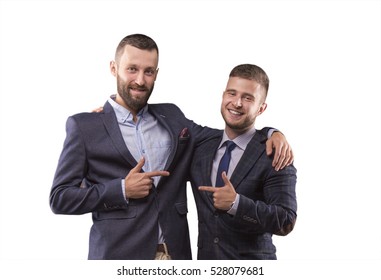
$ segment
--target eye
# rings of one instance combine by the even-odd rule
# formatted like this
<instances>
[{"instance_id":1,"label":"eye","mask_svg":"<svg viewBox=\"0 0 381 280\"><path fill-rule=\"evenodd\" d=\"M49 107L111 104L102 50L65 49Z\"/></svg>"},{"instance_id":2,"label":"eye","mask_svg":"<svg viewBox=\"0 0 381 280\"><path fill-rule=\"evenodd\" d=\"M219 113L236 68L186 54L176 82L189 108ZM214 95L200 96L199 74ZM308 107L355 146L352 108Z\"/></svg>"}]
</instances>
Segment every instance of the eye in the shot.
<instances>
[{"instance_id":1,"label":"eye","mask_svg":"<svg viewBox=\"0 0 381 280\"><path fill-rule=\"evenodd\" d=\"M148 76L153 76L155 74L155 70L151 69L149 69L145 71L145 74Z\"/></svg>"},{"instance_id":2,"label":"eye","mask_svg":"<svg viewBox=\"0 0 381 280\"><path fill-rule=\"evenodd\" d=\"M254 101L254 97L249 95L246 95L244 98L244 100L250 102Z\"/></svg>"},{"instance_id":3,"label":"eye","mask_svg":"<svg viewBox=\"0 0 381 280\"><path fill-rule=\"evenodd\" d=\"M127 70L129 73L136 73L137 72L137 68L135 67L128 67Z\"/></svg>"}]
</instances>

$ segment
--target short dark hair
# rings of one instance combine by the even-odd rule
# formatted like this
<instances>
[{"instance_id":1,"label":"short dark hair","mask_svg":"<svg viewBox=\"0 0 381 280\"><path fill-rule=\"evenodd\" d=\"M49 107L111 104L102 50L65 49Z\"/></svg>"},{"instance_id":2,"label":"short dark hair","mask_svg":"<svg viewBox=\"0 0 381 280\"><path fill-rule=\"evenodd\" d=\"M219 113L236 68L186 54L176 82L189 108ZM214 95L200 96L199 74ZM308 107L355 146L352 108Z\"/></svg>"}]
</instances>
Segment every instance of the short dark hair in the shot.
<instances>
[{"instance_id":1,"label":"short dark hair","mask_svg":"<svg viewBox=\"0 0 381 280\"><path fill-rule=\"evenodd\" d=\"M146 35L142 34L132 34L127 36L122 39L117 47L115 54L115 59L116 61L123 51L125 46L128 45L138 48L142 50L147 50L151 51L152 50L156 50L159 55L159 53L158 46L154 40Z\"/></svg>"},{"instance_id":2,"label":"short dark hair","mask_svg":"<svg viewBox=\"0 0 381 280\"><path fill-rule=\"evenodd\" d=\"M263 69L258 66L251 64L242 64L233 68L231 72L230 73L229 77L238 77L255 81L263 87L266 95L268 91L269 87L269 79L266 73Z\"/></svg>"}]
</instances>

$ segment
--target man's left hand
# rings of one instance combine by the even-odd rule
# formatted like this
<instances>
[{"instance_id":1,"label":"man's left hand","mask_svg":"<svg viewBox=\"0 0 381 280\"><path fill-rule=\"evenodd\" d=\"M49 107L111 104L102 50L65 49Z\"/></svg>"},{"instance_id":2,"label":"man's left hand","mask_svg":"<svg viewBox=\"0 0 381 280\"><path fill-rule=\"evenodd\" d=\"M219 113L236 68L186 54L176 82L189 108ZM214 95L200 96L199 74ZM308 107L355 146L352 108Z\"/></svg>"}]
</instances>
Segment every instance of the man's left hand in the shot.
<instances>
[{"instance_id":1,"label":"man's left hand","mask_svg":"<svg viewBox=\"0 0 381 280\"><path fill-rule=\"evenodd\" d=\"M294 159L293 151L292 150L284 135L280 132L274 132L271 137L267 140L266 145L266 152L268 156L272 154L273 153L273 149L275 149L274 157L272 165L275 169L277 171L286 167L287 166L291 165Z\"/></svg>"}]
</instances>

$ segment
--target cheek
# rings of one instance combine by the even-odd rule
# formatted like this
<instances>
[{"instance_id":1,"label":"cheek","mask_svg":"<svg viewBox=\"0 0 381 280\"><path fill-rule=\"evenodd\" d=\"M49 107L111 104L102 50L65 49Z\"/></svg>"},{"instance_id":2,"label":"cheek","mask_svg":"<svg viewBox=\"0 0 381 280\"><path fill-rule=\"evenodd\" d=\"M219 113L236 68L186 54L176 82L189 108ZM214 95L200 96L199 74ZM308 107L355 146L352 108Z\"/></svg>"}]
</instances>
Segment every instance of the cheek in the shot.
<instances>
[{"instance_id":1,"label":"cheek","mask_svg":"<svg viewBox=\"0 0 381 280\"><path fill-rule=\"evenodd\" d=\"M226 106L232 102L231 98L224 96L223 95L221 103L221 107L225 107Z\"/></svg>"},{"instance_id":2,"label":"cheek","mask_svg":"<svg viewBox=\"0 0 381 280\"><path fill-rule=\"evenodd\" d=\"M255 119L259 114L259 108L249 108L247 111L247 113L250 119Z\"/></svg>"},{"instance_id":3,"label":"cheek","mask_svg":"<svg viewBox=\"0 0 381 280\"><path fill-rule=\"evenodd\" d=\"M127 84L131 81L131 77L125 73L119 73L118 75L119 79L122 83Z\"/></svg>"},{"instance_id":4,"label":"cheek","mask_svg":"<svg viewBox=\"0 0 381 280\"><path fill-rule=\"evenodd\" d=\"M155 82L156 78L154 77L148 77L146 80L147 83L152 87L152 86Z\"/></svg>"},{"instance_id":5,"label":"cheek","mask_svg":"<svg viewBox=\"0 0 381 280\"><path fill-rule=\"evenodd\" d=\"M229 103L228 101L227 103L227 101L223 99L221 103L220 110L221 108L221 112L227 109L227 107Z\"/></svg>"}]
</instances>

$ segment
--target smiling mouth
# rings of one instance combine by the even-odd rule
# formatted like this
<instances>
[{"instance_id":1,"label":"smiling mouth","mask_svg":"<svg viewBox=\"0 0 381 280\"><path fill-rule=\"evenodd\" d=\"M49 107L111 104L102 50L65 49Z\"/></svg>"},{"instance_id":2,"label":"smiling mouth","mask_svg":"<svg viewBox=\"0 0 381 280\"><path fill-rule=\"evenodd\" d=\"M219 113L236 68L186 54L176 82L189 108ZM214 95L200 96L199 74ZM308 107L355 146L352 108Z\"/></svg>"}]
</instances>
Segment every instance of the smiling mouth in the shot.
<instances>
[{"instance_id":1,"label":"smiling mouth","mask_svg":"<svg viewBox=\"0 0 381 280\"><path fill-rule=\"evenodd\" d=\"M140 91L145 91L148 90L144 87L139 88L137 87L130 87L131 90Z\"/></svg>"},{"instance_id":2,"label":"smiling mouth","mask_svg":"<svg viewBox=\"0 0 381 280\"><path fill-rule=\"evenodd\" d=\"M145 88L130 88L130 92L134 93L135 94L143 94L147 92L147 89Z\"/></svg>"},{"instance_id":3,"label":"smiling mouth","mask_svg":"<svg viewBox=\"0 0 381 280\"><path fill-rule=\"evenodd\" d=\"M235 110L229 109L228 110L232 115L237 116L241 116L244 114Z\"/></svg>"}]
</instances>

